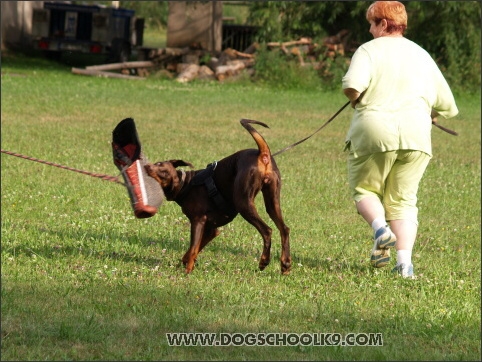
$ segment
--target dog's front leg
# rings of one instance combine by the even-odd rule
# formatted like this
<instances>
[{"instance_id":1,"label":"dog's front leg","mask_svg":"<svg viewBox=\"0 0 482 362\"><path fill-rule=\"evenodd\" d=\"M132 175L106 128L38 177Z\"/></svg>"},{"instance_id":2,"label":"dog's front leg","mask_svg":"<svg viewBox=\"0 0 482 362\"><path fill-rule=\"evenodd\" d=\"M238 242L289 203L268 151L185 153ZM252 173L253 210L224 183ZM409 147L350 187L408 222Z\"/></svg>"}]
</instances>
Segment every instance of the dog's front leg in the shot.
<instances>
[{"instance_id":1,"label":"dog's front leg","mask_svg":"<svg viewBox=\"0 0 482 362\"><path fill-rule=\"evenodd\" d=\"M191 228L190 243L190 247L183 257L182 261L186 268L185 270L188 275L194 269L194 265L201 246L201 241L203 237L207 217L203 215L203 217L191 220Z\"/></svg>"}]
</instances>

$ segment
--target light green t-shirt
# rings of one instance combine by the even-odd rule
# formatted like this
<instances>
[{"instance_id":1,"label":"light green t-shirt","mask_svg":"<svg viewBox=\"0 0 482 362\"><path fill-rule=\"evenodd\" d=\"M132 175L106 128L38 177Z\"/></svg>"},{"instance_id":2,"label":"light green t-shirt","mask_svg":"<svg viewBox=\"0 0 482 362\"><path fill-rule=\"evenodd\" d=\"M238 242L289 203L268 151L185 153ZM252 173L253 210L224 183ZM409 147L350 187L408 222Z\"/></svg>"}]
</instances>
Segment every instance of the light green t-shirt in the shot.
<instances>
[{"instance_id":1,"label":"light green t-shirt","mask_svg":"<svg viewBox=\"0 0 482 362\"><path fill-rule=\"evenodd\" d=\"M346 140L350 145L350 149L356 157L378 152L391 151L401 149L420 150L432 156L431 137L431 110L435 109L443 118L451 118L459 113L450 88L435 62L425 50L413 42L403 37L381 37L361 45L354 54L348 71L342 80L343 89L353 88L362 93L361 100L356 106Z\"/></svg>"}]
</instances>

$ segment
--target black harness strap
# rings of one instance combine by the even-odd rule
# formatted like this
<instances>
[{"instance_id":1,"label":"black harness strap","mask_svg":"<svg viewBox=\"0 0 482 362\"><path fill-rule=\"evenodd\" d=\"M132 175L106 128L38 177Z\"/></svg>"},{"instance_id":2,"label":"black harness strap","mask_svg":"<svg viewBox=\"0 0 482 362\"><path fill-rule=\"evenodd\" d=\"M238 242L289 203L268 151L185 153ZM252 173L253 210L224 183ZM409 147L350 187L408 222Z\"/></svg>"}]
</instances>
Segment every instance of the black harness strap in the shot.
<instances>
[{"instance_id":1,"label":"black harness strap","mask_svg":"<svg viewBox=\"0 0 482 362\"><path fill-rule=\"evenodd\" d=\"M199 185L204 184L207 190L209 198L211 198L215 203L217 207L225 213L230 216L234 216L238 213L232 205L229 204L221 194L215 185L213 177L214 171L217 165L216 161L206 166L206 168L198 173L194 177L191 181L191 185Z\"/></svg>"}]
</instances>

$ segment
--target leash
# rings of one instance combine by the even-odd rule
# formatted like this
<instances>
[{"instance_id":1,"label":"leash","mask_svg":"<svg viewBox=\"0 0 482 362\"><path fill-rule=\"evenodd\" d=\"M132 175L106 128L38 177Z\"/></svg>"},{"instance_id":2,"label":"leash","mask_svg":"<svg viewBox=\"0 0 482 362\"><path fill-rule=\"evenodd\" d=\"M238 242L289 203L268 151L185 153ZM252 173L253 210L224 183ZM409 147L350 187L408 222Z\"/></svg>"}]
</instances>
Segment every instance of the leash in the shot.
<instances>
[{"instance_id":1,"label":"leash","mask_svg":"<svg viewBox=\"0 0 482 362\"><path fill-rule=\"evenodd\" d=\"M271 155L273 156L277 155L290 149L307 140L310 138L325 127L335 118L350 104L350 101L349 101L341 107L333 116L314 132L310 135L292 144L273 154Z\"/></svg>"},{"instance_id":2,"label":"leash","mask_svg":"<svg viewBox=\"0 0 482 362\"><path fill-rule=\"evenodd\" d=\"M345 109L350 103L350 101L349 101L341 107L333 116L314 132L310 135L284 148L283 149L272 154L272 156L275 156L290 149L307 140L325 127ZM432 120L432 124L442 130L452 135L457 136L459 134L455 131L438 124L438 122L434 120Z\"/></svg>"},{"instance_id":3,"label":"leash","mask_svg":"<svg viewBox=\"0 0 482 362\"><path fill-rule=\"evenodd\" d=\"M125 183L119 181L118 176L114 176L86 171L43 160L21 154L1 149L1 152L9 155L48 165L75 172L94 177L99 178L103 180L113 182L128 187ZM314 132L310 135L272 154L273 157L284 152L298 145L307 140L317 133L325 127L345 109L350 103L349 101L341 107L333 116ZM442 130L454 136L458 136L458 133L439 124L434 120L432 120L432 124ZM214 164L214 168L218 165Z\"/></svg>"},{"instance_id":4,"label":"leash","mask_svg":"<svg viewBox=\"0 0 482 362\"><path fill-rule=\"evenodd\" d=\"M112 182L120 184L127 187L127 185L120 181L119 182L118 176L112 176L104 174L96 173L91 172L74 168L43 160L13 152L4 150L2 148L1 152L9 155L29 160L56 167L72 171L86 175L102 179L103 180Z\"/></svg>"},{"instance_id":5,"label":"leash","mask_svg":"<svg viewBox=\"0 0 482 362\"><path fill-rule=\"evenodd\" d=\"M432 120L432 124L442 130L452 135L457 136L458 136L458 133L455 131L447 128L439 124L438 123L438 122L433 119Z\"/></svg>"}]
</instances>

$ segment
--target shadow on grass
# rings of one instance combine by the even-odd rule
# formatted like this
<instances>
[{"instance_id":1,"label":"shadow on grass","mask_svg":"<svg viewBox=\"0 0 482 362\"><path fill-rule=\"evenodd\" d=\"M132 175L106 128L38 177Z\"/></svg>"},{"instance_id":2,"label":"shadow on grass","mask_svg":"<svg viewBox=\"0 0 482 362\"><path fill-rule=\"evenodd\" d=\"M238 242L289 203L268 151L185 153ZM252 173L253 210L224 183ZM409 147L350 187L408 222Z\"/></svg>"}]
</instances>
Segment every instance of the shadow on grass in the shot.
<instances>
[{"instance_id":1,"label":"shadow on grass","mask_svg":"<svg viewBox=\"0 0 482 362\"><path fill-rule=\"evenodd\" d=\"M164 263L177 264L181 267L181 258L189 247L189 231L187 231L185 240L178 238L174 239L165 237L155 240L150 236L145 236L141 233L133 235L137 230L127 236L124 232L109 231L107 239L105 233L82 229L53 228L42 226L25 224L20 227L29 230L29 234L42 234L53 235L58 242L54 242L33 247L25 243L15 246L15 254L24 253L28 255L34 254L42 258L51 259L58 258L63 255L68 256L82 255L87 258L95 258L101 260L109 259L153 267ZM208 250L215 253L229 253L236 258L250 254L253 246L237 246L222 242L221 238L217 238L207 245L203 251ZM157 249L156 253L157 257L142 255L137 251L124 251L123 245L135 246L147 249ZM175 258L166 259L163 255L163 250L166 246L171 251L175 251ZM278 250L273 250L271 262L279 260ZM4 242L1 251L9 251ZM259 241L260 256L262 245L262 240L260 236ZM63 244L62 240L71 240ZM278 244L273 243L273 247Z\"/></svg>"},{"instance_id":2,"label":"shadow on grass","mask_svg":"<svg viewBox=\"0 0 482 362\"><path fill-rule=\"evenodd\" d=\"M188 226L184 238L172 238L164 236L156 240L150 235L145 235L137 229L127 234L123 232L110 230L108 234L83 228L79 229L56 228L34 225L24 224L15 226L30 230L28 233L34 235L53 235L52 239L57 241L34 246L24 243L15 246L15 253L34 254L43 258L52 259L58 258L64 255L72 257L81 255L86 258L95 258L101 260L109 259L153 267L164 263L175 264L182 268L181 259L189 247L189 233ZM365 274L372 269L367 262L363 264L343 257L337 258L323 258L318 255L304 254L292 250L292 261L293 269L303 267L324 272L349 272L357 274ZM249 243L232 245L227 239L238 237L230 231L226 231L207 245L204 250L216 255L227 253L233 256L233 259L249 257L259 258L262 250L262 238L258 235ZM276 237L272 239L271 258L271 265L278 265L281 251L279 241ZM164 256L164 248L175 253L174 258ZM8 243L3 242L2 251L9 252ZM206 262L214 261L203 257L202 251L199 258ZM147 256L147 249L158 256ZM138 248L145 249L146 253L140 252Z\"/></svg>"},{"instance_id":3,"label":"shadow on grass","mask_svg":"<svg viewBox=\"0 0 482 362\"><path fill-rule=\"evenodd\" d=\"M302 265L311 269L319 270L323 270L327 272L345 272L349 271L353 273L360 274L366 274L368 271L374 269L369 266L369 260L365 264L357 263L353 260L349 259L335 258L332 259L301 256L297 259L297 255L293 255L293 259L298 261Z\"/></svg>"}]
</instances>

